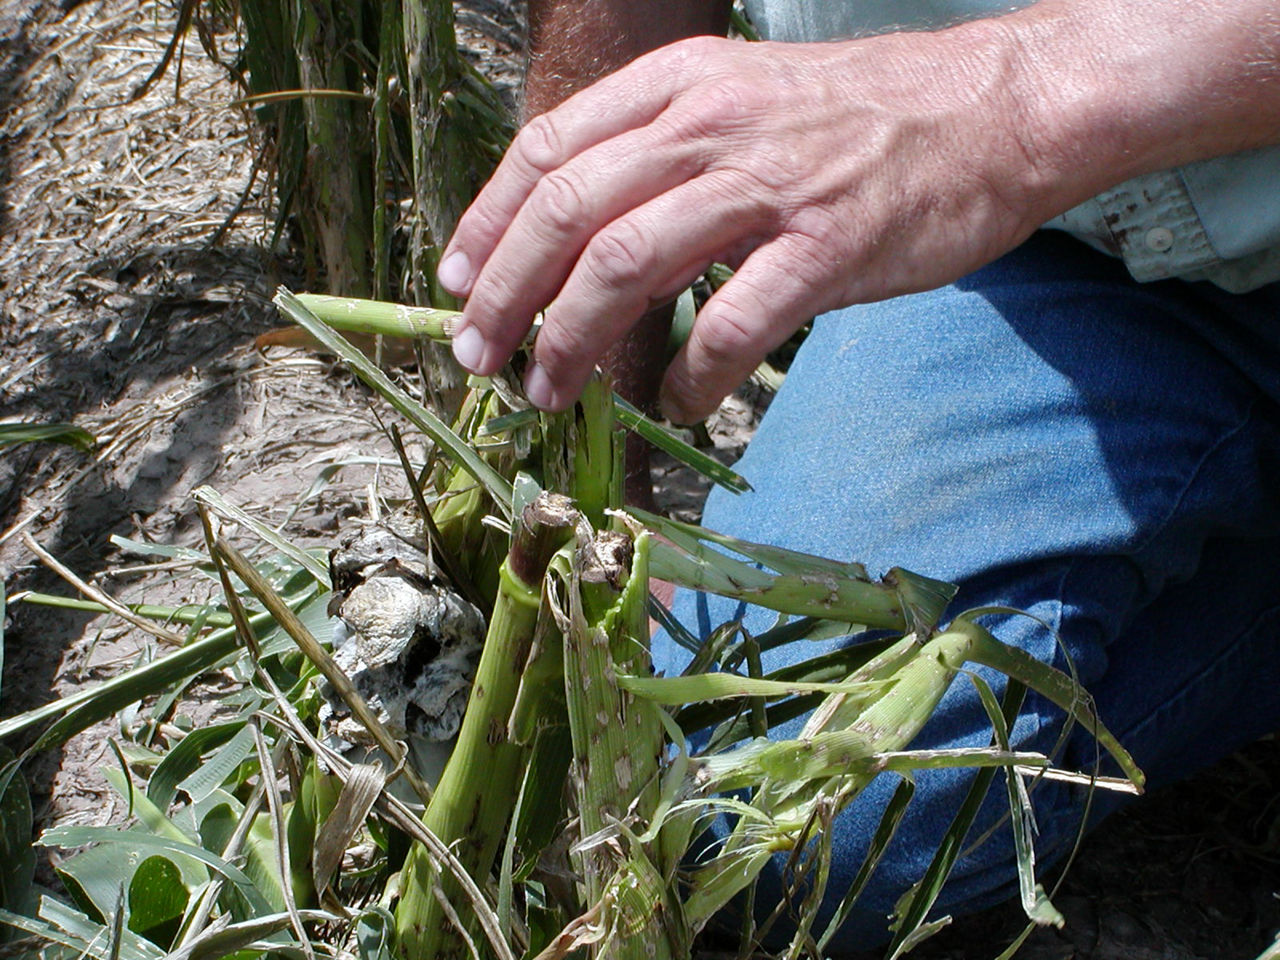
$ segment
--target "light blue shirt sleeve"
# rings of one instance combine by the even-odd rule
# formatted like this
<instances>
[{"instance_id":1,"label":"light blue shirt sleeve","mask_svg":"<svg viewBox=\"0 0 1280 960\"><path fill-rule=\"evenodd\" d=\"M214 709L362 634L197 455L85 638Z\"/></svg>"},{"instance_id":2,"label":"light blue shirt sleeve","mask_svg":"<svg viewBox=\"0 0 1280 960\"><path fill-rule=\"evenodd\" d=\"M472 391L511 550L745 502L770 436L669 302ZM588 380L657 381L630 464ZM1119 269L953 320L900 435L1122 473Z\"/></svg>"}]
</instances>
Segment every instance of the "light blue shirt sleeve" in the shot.
<instances>
[{"instance_id":1,"label":"light blue shirt sleeve","mask_svg":"<svg viewBox=\"0 0 1280 960\"><path fill-rule=\"evenodd\" d=\"M1118 185L1053 219L1044 226L1069 232L1095 248L1123 259L1131 274L1139 281L1178 278L1209 281L1232 292L1244 292L1280 280L1280 147L1276 146L1230 155L1140 177ZM986 0L746 0L747 11L765 39L799 42L853 38L891 31L935 29L972 19L1010 12L1030 3Z\"/></svg>"}]
</instances>

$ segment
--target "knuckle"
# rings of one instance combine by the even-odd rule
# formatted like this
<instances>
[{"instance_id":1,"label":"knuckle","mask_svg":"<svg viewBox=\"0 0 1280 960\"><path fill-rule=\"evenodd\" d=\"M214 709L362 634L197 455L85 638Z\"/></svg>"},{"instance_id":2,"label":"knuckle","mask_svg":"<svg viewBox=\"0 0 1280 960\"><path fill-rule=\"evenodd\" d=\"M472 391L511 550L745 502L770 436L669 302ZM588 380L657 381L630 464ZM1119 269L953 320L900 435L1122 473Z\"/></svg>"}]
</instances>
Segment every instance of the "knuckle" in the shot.
<instances>
[{"instance_id":1,"label":"knuckle","mask_svg":"<svg viewBox=\"0 0 1280 960\"><path fill-rule=\"evenodd\" d=\"M588 346L581 331L570 325L549 320L539 332L534 353L539 364L555 379L560 373L574 369L589 357Z\"/></svg>"},{"instance_id":2,"label":"knuckle","mask_svg":"<svg viewBox=\"0 0 1280 960\"><path fill-rule=\"evenodd\" d=\"M756 86L736 77L720 77L692 87L687 96L670 115L674 137L687 142L696 142L723 137L738 132L754 123L767 108L767 94Z\"/></svg>"},{"instance_id":3,"label":"knuckle","mask_svg":"<svg viewBox=\"0 0 1280 960\"><path fill-rule=\"evenodd\" d=\"M485 267L476 283L468 302L468 306L477 317L504 316L509 313L517 299L517 288L508 272L499 265L492 262Z\"/></svg>"},{"instance_id":4,"label":"knuckle","mask_svg":"<svg viewBox=\"0 0 1280 960\"><path fill-rule=\"evenodd\" d=\"M778 252L786 257L788 273L809 287L823 284L836 274L845 274L864 267L868 244L860 242L850 227L834 215L827 215L814 211L811 215L793 224L788 224L776 240Z\"/></svg>"},{"instance_id":5,"label":"knuckle","mask_svg":"<svg viewBox=\"0 0 1280 960\"><path fill-rule=\"evenodd\" d=\"M528 201L531 212L538 222L550 228L555 235L563 235L571 233L581 225L586 210L585 193L581 187L576 176L565 170L561 169L544 176L535 188Z\"/></svg>"},{"instance_id":6,"label":"knuckle","mask_svg":"<svg viewBox=\"0 0 1280 960\"><path fill-rule=\"evenodd\" d=\"M691 334L700 353L704 356L711 367L740 367L753 351L756 338L749 312L737 300L732 293L722 290L713 303L709 303L695 324Z\"/></svg>"},{"instance_id":7,"label":"knuckle","mask_svg":"<svg viewBox=\"0 0 1280 960\"><path fill-rule=\"evenodd\" d=\"M494 242L492 238L500 237L505 223L499 218L491 207L489 199L482 195L465 213L459 224L457 232L461 233L465 230L467 236L484 238L490 242Z\"/></svg>"},{"instance_id":8,"label":"knuckle","mask_svg":"<svg viewBox=\"0 0 1280 960\"><path fill-rule=\"evenodd\" d=\"M629 220L621 220L598 233L585 249L582 259L583 265L600 288L607 290L619 287L635 287L654 275L655 253L653 241L639 226Z\"/></svg>"},{"instance_id":9,"label":"knuckle","mask_svg":"<svg viewBox=\"0 0 1280 960\"><path fill-rule=\"evenodd\" d=\"M756 84L750 83L739 77L724 77L711 82L700 95L704 97L709 109L722 119L725 123L732 126L747 120L753 119L767 106L768 98L766 91Z\"/></svg>"},{"instance_id":10,"label":"knuckle","mask_svg":"<svg viewBox=\"0 0 1280 960\"><path fill-rule=\"evenodd\" d=\"M848 246L848 229L836 212L821 204L803 205L787 225L793 233L804 239L805 245L812 244L819 249Z\"/></svg>"},{"instance_id":11,"label":"knuckle","mask_svg":"<svg viewBox=\"0 0 1280 960\"><path fill-rule=\"evenodd\" d=\"M775 215L775 219L786 217L794 209L802 205L802 201L797 197L796 168L787 164L783 159L776 156L755 155L734 170L741 189L745 189L769 204Z\"/></svg>"},{"instance_id":12,"label":"knuckle","mask_svg":"<svg viewBox=\"0 0 1280 960\"><path fill-rule=\"evenodd\" d=\"M699 370L686 366L674 365L668 370L662 389L664 411L669 418L678 423L691 424L704 419L714 412L727 391Z\"/></svg>"},{"instance_id":13,"label":"knuckle","mask_svg":"<svg viewBox=\"0 0 1280 960\"><path fill-rule=\"evenodd\" d=\"M562 160L562 141L554 119L550 114L540 114L532 119L522 128L513 142L512 147L520 161L537 171L544 172L555 169Z\"/></svg>"},{"instance_id":14,"label":"knuckle","mask_svg":"<svg viewBox=\"0 0 1280 960\"><path fill-rule=\"evenodd\" d=\"M684 70L702 68L719 58L725 42L723 39L708 35L703 35L683 39L662 49L662 55L670 61L667 65L673 68Z\"/></svg>"},{"instance_id":15,"label":"knuckle","mask_svg":"<svg viewBox=\"0 0 1280 960\"><path fill-rule=\"evenodd\" d=\"M662 389L664 400L664 415L676 423L693 423L697 417L690 412L697 405L691 394L688 378L683 371L672 368L666 375Z\"/></svg>"}]
</instances>

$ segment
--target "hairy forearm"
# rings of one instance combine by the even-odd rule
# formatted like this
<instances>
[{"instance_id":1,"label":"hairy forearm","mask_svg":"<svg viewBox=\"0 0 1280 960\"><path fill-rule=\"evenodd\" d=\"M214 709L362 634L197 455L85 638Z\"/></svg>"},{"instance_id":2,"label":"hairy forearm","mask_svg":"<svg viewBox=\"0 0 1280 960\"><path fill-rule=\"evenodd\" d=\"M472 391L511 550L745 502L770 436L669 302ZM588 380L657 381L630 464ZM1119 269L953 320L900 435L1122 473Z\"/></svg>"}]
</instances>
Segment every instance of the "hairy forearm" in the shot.
<instances>
[{"instance_id":1,"label":"hairy forearm","mask_svg":"<svg viewBox=\"0 0 1280 960\"><path fill-rule=\"evenodd\" d=\"M632 0L528 0L529 55L524 104L525 119L550 109L572 94L649 51L684 38L706 34L725 35L730 4L725 0L667 0L663 2L636 2Z\"/></svg>"},{"instance_id":2,"label":"hairy forearm","mask_svg":"<svg viewBox=\"0 0 1280 960\"><path fill-rule=\"evenodd\" d=\"M725 35L730 4L724 0L671 0L667 2L636 2L632 0L529 0L529 56L522 110L525 121L554 107L568 97L647 52L688 37L707 34ZM647 314L601 359L602 366L609 371L620 393L641 408L653 412L666 359L665 349L671 322L671 307L661 305ZM643 439L630 435L627 460L627 501L642 506L652 506L648 456Z\"/></svg>"}]
</instances>

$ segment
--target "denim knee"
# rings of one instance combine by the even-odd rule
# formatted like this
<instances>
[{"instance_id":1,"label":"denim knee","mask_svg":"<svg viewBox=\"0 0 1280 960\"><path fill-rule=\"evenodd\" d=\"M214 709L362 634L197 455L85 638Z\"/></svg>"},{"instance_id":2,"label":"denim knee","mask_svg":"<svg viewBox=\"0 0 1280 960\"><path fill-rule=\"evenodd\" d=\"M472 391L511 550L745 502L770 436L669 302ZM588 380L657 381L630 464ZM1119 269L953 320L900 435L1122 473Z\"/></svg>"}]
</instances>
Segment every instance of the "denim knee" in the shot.
<instances>
[{"instance_id":1,"label":"denim knee","mask_svg":"<svg viewBox=\"0 0 1280 960\"><path fill-rule=\"evenodd\" d=\"M1272 652L1280 579L1263 560L1280 541L1278 376L1280 289L1238 297L1180 282L1136 286L1116 263L1066 238L1040 234L1024 247L950 288L839 312L819 319L739 467L755 488L749 495L712 494L703 519L707 526L744 538L865 563L875 572L899 565L960 585L953 610L998 603L1026 610L1055 629L1015 616L992 625L1000 638L1062 667L1070 655L1100 711L1160 782L1191 771L1280 723L1280 679ZM921 774L912 807L842 943L868 945L901 890L917 879L968 784L965 772ZM958 864L941 905L959 911L988 905L1016 889L1011 845L1001 834ZM928 745L985 744L991 733L971 685L960 679L921 740ZM1047 784L1036 793L1041 863L1048 863L1072 842L1085 800L1079 789ZM837 824L835 873L852 878L893 782L882 777ZM696 633L740 617L753 633L767 629L774 614L682 591L674 612ZM1032 696L1014 730L1023 748L1051 750L1062 726L1057 712ZM1235 689L1251 696L1247 720L1210 706L1212 694ZM671 674L682 666L682 653L662 636L654 639L655 666ZM822 652L824 644L774 651L765 669ZM1063 762L1084 762L1093 756L1089 742L1076 737ZM1003 800L989 797L983 818L996 818Z\"/></svg>"}]
</instances>

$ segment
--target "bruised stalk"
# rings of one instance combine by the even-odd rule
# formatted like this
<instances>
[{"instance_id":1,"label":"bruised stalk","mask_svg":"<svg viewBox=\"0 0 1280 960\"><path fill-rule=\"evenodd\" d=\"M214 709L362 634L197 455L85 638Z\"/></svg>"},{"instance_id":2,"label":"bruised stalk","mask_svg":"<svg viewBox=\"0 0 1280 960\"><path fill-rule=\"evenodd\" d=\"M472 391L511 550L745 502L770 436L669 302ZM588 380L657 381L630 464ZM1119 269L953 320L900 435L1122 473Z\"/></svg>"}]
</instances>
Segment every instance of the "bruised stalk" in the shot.
<instances>
[{"instance_id":1,"label":"bruised stalk","mask_svg":"<svg viewBox=\"0 0 1280 960\"><path fill-rule=\"evenodd\" d=\"M892 568L881 581L873 581L863 564L837 561L742 540L631 507L628 513L664 538L653 550L652 573L655 578L793 615L814 617L869 628L913 632L922 637L930 636L955 592L955 586L899 568ZM713 547L717 546L747 559L741 560Z\"/></svg>"},{"instance_id":2,"label":"bruised stalk","mask_svg":"<svg viewBox=\"0 0 1280 960\"><path fill-rule=\"evenodd\" d=\"M526 507L513 531L511 548L501 569L499 589L472 691L455 748L423 818L425 827L455 849L459 860L473 877L484 878L493 865L510 817L523 766L524 749L510 738L509 720L537 624L542 580L550 559L571 535L578 515L566 497L544 493ZM418 960L442 956L459 957L466 955L465 941L447 918L435 892L437 884L444 900L459 905L456 880L440 871L425 851L415 847L406 861L396 921L400 954Z\"/></svg>"}]
</instances>

